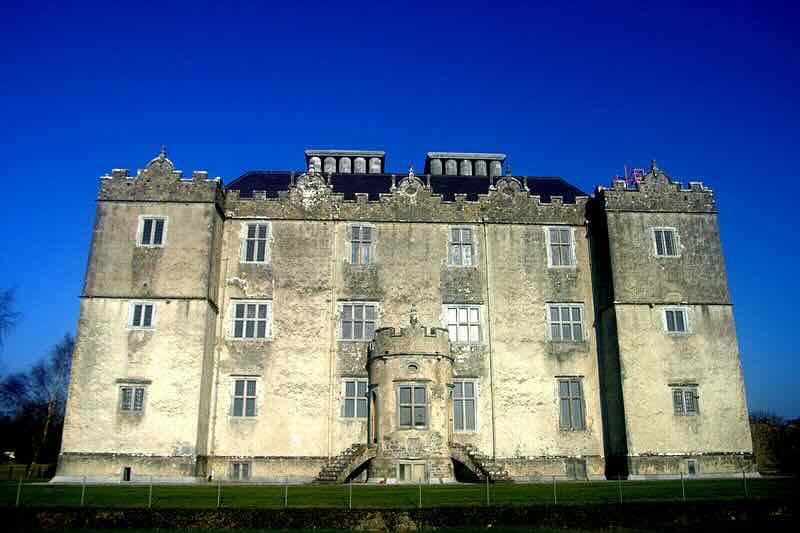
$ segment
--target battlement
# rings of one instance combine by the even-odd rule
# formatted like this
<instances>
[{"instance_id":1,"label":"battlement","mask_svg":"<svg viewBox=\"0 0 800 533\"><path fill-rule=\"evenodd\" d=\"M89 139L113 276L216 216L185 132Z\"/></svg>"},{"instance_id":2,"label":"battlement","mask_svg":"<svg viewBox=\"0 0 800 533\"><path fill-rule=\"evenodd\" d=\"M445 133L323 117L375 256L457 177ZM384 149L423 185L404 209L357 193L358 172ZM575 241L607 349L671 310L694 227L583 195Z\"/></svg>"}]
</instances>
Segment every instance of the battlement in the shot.
<instances>
[{"instance_id":1,"label":"battlement","mask_svg":"<svg viewBox=\"0 0 800 533\"><path fill-rule=\"evenodd\" d=\"M651 169L636 186L631 186L623 180L616 180L610 188L598 187L598 195L602 200L606 210L611 211L683 212L715 213L716 209L713 192L710 188L705 187L702 182L689 182L689 188L684 188L682 183L671 180L669 176L656 166L654 160Z\"/></svg>"},{"instance_id":2,"label":"battlement","mask_svg":"<svg viewBox=\"0 0 800 533\"><path fill-rule=\"evenodd\" d=\"M373 358L397 355L431 355L450 356L448 331L440 327L429 328L413 323L407 326L399 328L389 327L380 328L376 330L369 356Z\"/></svg>"},{"instance_id":3,"label":"battlement","mask_svg":"<svg viewBox=\"0 0 800 533\"><path fill-rule=\"evenodd\" d=\"M157 201L180 202L215 202L221 204L223 200L221 178L208 178L208 172L204 170L194 170L190 178L184 178L183 171L174 169L174 164L166 155L166 150L162 147L161 152L147 164L146 168L137 170L136 176L130 176L128 169L118 168L112 169L110 175L101 176L98 200L105 201Z\"/></svg>"}]
</instances>

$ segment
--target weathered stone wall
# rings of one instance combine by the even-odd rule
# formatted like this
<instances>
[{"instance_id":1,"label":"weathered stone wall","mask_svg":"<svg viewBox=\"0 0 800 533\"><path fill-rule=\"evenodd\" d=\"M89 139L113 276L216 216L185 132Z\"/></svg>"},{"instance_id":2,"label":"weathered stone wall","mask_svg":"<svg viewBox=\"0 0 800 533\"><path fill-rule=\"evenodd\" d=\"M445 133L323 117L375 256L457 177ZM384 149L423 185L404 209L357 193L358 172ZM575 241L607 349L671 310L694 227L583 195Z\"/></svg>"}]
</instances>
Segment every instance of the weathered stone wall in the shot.
<instances>
[{"instance_id":1,"label":"weathered stone wall","mask_svg":"<svg viewBox=\"0 0 800 533\"><path fill-rule=\"evenodd\" d=\"M599 199L604 207L613 285L613 310L614 324L604 323L609 338L615 338L618 361L613 349L601 352L604 363L611 369L618 363L626 431L625 436L630 474L635 476L676 475L686 471L686 457L697 460L699 473L708 475L750 470L752 449L743 379L714 202L712 192L696 182L685 189L654 167L637 189L627 189L619 182L612 189L599 191ZM699 409L696 415L675 415L670 385L696 384ZM677 238L676 255L671 257L656 256L653 231L657 227L674 228ZM666 306L682 306L688 314L688 331L683 334L666 332L664 313Z\"/></svg>"}]
</instances>

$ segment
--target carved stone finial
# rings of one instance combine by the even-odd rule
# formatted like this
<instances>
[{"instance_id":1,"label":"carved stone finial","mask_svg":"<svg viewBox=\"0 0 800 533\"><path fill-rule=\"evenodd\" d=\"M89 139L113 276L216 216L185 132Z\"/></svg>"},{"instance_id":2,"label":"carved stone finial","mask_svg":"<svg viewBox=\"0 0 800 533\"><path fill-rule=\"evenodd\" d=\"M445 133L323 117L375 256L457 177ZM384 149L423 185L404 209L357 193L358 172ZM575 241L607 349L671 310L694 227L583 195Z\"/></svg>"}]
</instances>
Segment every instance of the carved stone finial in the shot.
<instances>
[{"instance_id":1,"label":"carved stone finial","mask_svg":"<svg viewBox=\"0 0 800 533\"><path fill-rule=\"evenodd\" d=\"M656 161L654 158L652 161L651 159L651 172L654 174L659 170L657 166Z\"/></svg>"},{"instance_id":2,"label":"carved stone finial","mask_svg":"<svg viewBox=\"0 0 800 533\"><path fill-rule=\"evenodd\" d=\"M418 323L418 316L416 306L415 304L412 304L410 308L409 315L409 321L412 326L416 326Z\"/></svg>"},{"instance_id":3,"label":"carved stone finial","mask_svg":"<svg viewBox=\"0 0 800 533\"><path fill-rule=\"evenodd\" d=\"M413 165L409 165L409 172L408 177L411 178L415 177L414 168L413 170Z\"/></svg>"},{"instance_id":4,"label":"carved stone finial","mask_svg":"<svg viewBox=\"0 0 800 533\"><path fill-rule=\"evenodd\" d=\"M310 161L308 168L308 174L311 175L315 174L316 168L315 170L315 166L312 161L311 163Z\"/></svg>"},{"instance_id":5,"label":"carved stone finial","mask_svg":"<svg viewBox=\"0 0 800 533\"><path fill-rule=\"evenodd\" d=\"M162 161L166 159L167 157L167 153L165 145L162 144L160 152L158 156L158 159Z\"/></svg>"}]
</instances>

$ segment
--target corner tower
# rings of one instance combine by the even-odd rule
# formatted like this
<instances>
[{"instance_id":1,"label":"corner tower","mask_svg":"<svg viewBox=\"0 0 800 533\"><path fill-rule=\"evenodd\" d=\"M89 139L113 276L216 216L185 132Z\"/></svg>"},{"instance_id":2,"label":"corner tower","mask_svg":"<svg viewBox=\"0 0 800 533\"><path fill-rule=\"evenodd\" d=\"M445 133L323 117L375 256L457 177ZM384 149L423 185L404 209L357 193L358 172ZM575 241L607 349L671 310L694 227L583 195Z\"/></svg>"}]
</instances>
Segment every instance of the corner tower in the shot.
<instances>
[{"instance_id":1,"label":"corner tower","mask_svg":"<svg viewBox=\"0 0 800 533\"><path fill-rule=\"evenodd\" d=\"M752 447L742 370L713 192L699 183L690 183L687 189L672 180L654 165L635 189L618 180L610 189L598 188L594 222L598 329L601 339L600 357L607 440L606 447L612 476L628 473L632 478L689 475L727 475L753 470Z\"/></svg>"},{"instance_id":2,"label":"corner tower","mask_svg":"<svg viewBox=\"0 0 800 533\"><path fill-rule=\"evenodd\" d=\"M62 444L57 475L62 481L78 475L97 480L129 480L144 475L176 480L203 475L203 458L206 454L212 360L217 312L218 271L216 261L222 223L220 206L222 195L219 179L209 180L206 172L198 171L185 180L163 151L134 177L119 169L101 178L91 250L84 284Z\"/></svg>"}]
</instances>

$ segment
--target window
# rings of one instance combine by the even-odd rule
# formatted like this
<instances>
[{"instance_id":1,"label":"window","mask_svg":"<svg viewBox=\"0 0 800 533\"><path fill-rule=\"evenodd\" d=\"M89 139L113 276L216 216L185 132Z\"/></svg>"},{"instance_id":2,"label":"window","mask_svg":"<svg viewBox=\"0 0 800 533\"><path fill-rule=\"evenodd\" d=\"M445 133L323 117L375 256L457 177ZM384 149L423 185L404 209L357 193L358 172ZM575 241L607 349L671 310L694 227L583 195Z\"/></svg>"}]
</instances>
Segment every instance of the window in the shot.
<instances>
[{"instance_id":1,"label":"window","mask_svg":"<svg viewBox=\"0 0 800 533\"><path fill-rule=\"evenodd\" d=\"M446 312L447 328L449 332L449 338L451 342L467 344L479 344L481 340L480 311L480 307L471 305L447 305Z\"/></svg>"},{"instance_id":2,"label":"window","mask_svg":"<svg viewBox=\"0 0 800 533\"><path fill-rule=\"evenodd\" d=\"M568 227L548 227L546 230L548 257L548 267L575 266L575 258L573 242L572 238L573 234L572 229Z\"/></svg>"},{"instance_id":3,"label":"window","mask_svg":"<svg viewBox=\"0 0 800 533\"><path fill-rule=\"evenodd\" d=\"M679 308L666 308L664 314L664 322L665 328L668 333L689 333L688 310L689 309L681 307Z\"/></svg>"},{"instance_id":4,"label":"window","mask_svg":"<svg viewBox=\"0 0 800 533\"><path fill-rule=\"evenodd\" d=\"M244 462L235 462L231 464L231 479L236 480L249 480L251 467L250 463Z\"/></svg>"},{"instance_id":5,"label":"window","mask_svg":"<svg viewBox=\"0 0 800 533\"><path fill-rule=\"evenodd\" d=\"M166 217L142 216L139 223L139 234L138 245L143 246L158 247L163 246L164 242L166 226Z\"/></svg>"},{"instance_id":6,"label":"window","mask_svg":"<svg viewBox=\"0 0 800 533\"><path fill-rule=\"evenodd\" d=\"M671 387L674 415L696 415L699 411L697 388L695 385L678 385Z\"/></svg>"},{"instance_id":7,"label":"window","mask_svg":"<svg viewBox=\"0 0 800 533\"><path fill-rule=\"evenodd\" d=\"M653 234L655 249L655 255L659 257L674 257L679 255L677 249L677 234L675 228L653 228Z\"/></svg>"},{"instance_id":8,"label":"window","mask_svg":"<svg viewBox=\"0 0 800 533\"><path fill-rule=\"evenodd\" d=\"M581 378L577 377L558 378L559 410L560 408L559 425L561 430L582 430L585 428L584 409Z\"/></svg>"},{"instance_id":9,"label":"window","mask_svg":"<svg viewBox=\"0 0 800 533\"><path fill-rule=\"evenodd\" d=\"M697 460L695 459L687 459L686 464L687 462L687 472L689 476L693 476L697 475Z\"/></svg>"},{"instance_id":10,"label":"window","mask_svg":"<svg viewBox=\"0 0 800 533\"><path fill-rule=\"evenodd\" d=\"M561 341L582 342L584 339L583 335L582 312L582 305L570 304L548 304L549 339L552 341Z\"/></svg>"},{"instance_id":11,"label":"window","mask_svg":"<svg viewBox=\"0 0 800 533\"><path fill-rule=\"evenodd\" d=\"M234 309L233 318L233 338L238 339L268 339L271 333L270 328L270 302L267 301L237 302L233 304Z\"/></svg>"},{"instance_id":12,"label":"window","mask_svg":"<svg viewBox=\"0 0 800 533\"><path fill-rule=\"evenodd\" d=\"M234 390L232 416L237 417L252 417L256 416L256 379L234 379Z\"/></svg>"},{"instance_id":13,"label":"window","mask_svg":"<svg viewBox=\"0 0 800 533\"><path fill-rule=\"evenodd\" d=\"M350 225L350 263L354 265L367 265L371 263L372 227L364 225Z\"/></svg>"},{"instance_id":14,"label":"window","mask_svg":"<svg viewBox=\"0 0 800 533\"><path fill-rule=\"evenodd\" d=\"M454 413L454 430L469 432L476 431L476 383L473 381L454 381L453 399Z\"/></svg>"},{"instance_id":15,"label":"window","mask_svg":"<svg viewBox=\"0 0 800 533\"><path fill-rule=\"evenodd\" d=\"M357 378L348 378L343 381L343 393L342 416L346 418L367 418L367 379Z\"/></svg>"},{"instance_id":16,"label":"window","mask_svg":"<svg viewBox=\"0 0 800 533\"><path fill-rule=\"evenodd\" d=\"M145 392L145 388L140 386L130 386L127 385L120 387L120 411L128 413L139 413L143 412Z\"/></svg>"},{"instance_id":17,"label":"window","mask_svg":"<svg viewBox=\"0 0 800 533\"><path fill-rule=\"evenodd\" d=\"M416 428L425 427L427 423L427 413L426 390L424 385L418 384L400 385L398 389L399 421L399 426L407 428Z\"/></svg>"},{"instance_id":18,"label":"window","mask_svg":"<svg viewBox=\"0 0 800 533\"><path fill-rule=\"evenodd\" d=\"M130 304L129 323L129 328L142 329L153 329L154 315L155 306L153 303L139 302L134 302Z\"/></svg>"},{"instance_id":19,"label":"window","mask_svg":"<svg viewBox=\"0 0 800 533\"><path fill-rule=\"evenodd\" d=\"M246 223L247 232L243 244L241 261L248 263L263 263L267 262L267 243L269 231L268 223Z\"/></svg>"},{"instance_id":20,"label":"window","mask_svg":"<svg viewBox=\"0 0 800 533\"><path fill-rule=\"evenodd\" d=\"M346 340L370 340L374 337L374 333L376 325L376 309L377 305L373 303L341 303L341 339Z\"/></svg>"},{"instance_id":21,"label":"window","mask_svg":"<svg viewBox=\"0 0 800 533\"><path fill-rule=\"evenodd\" d=\"M473 262L473 237L471 228L459 227L451 227L449 235L449 243L448 264L452 266L472 266Z\"/></svg>"}]
</instances>

